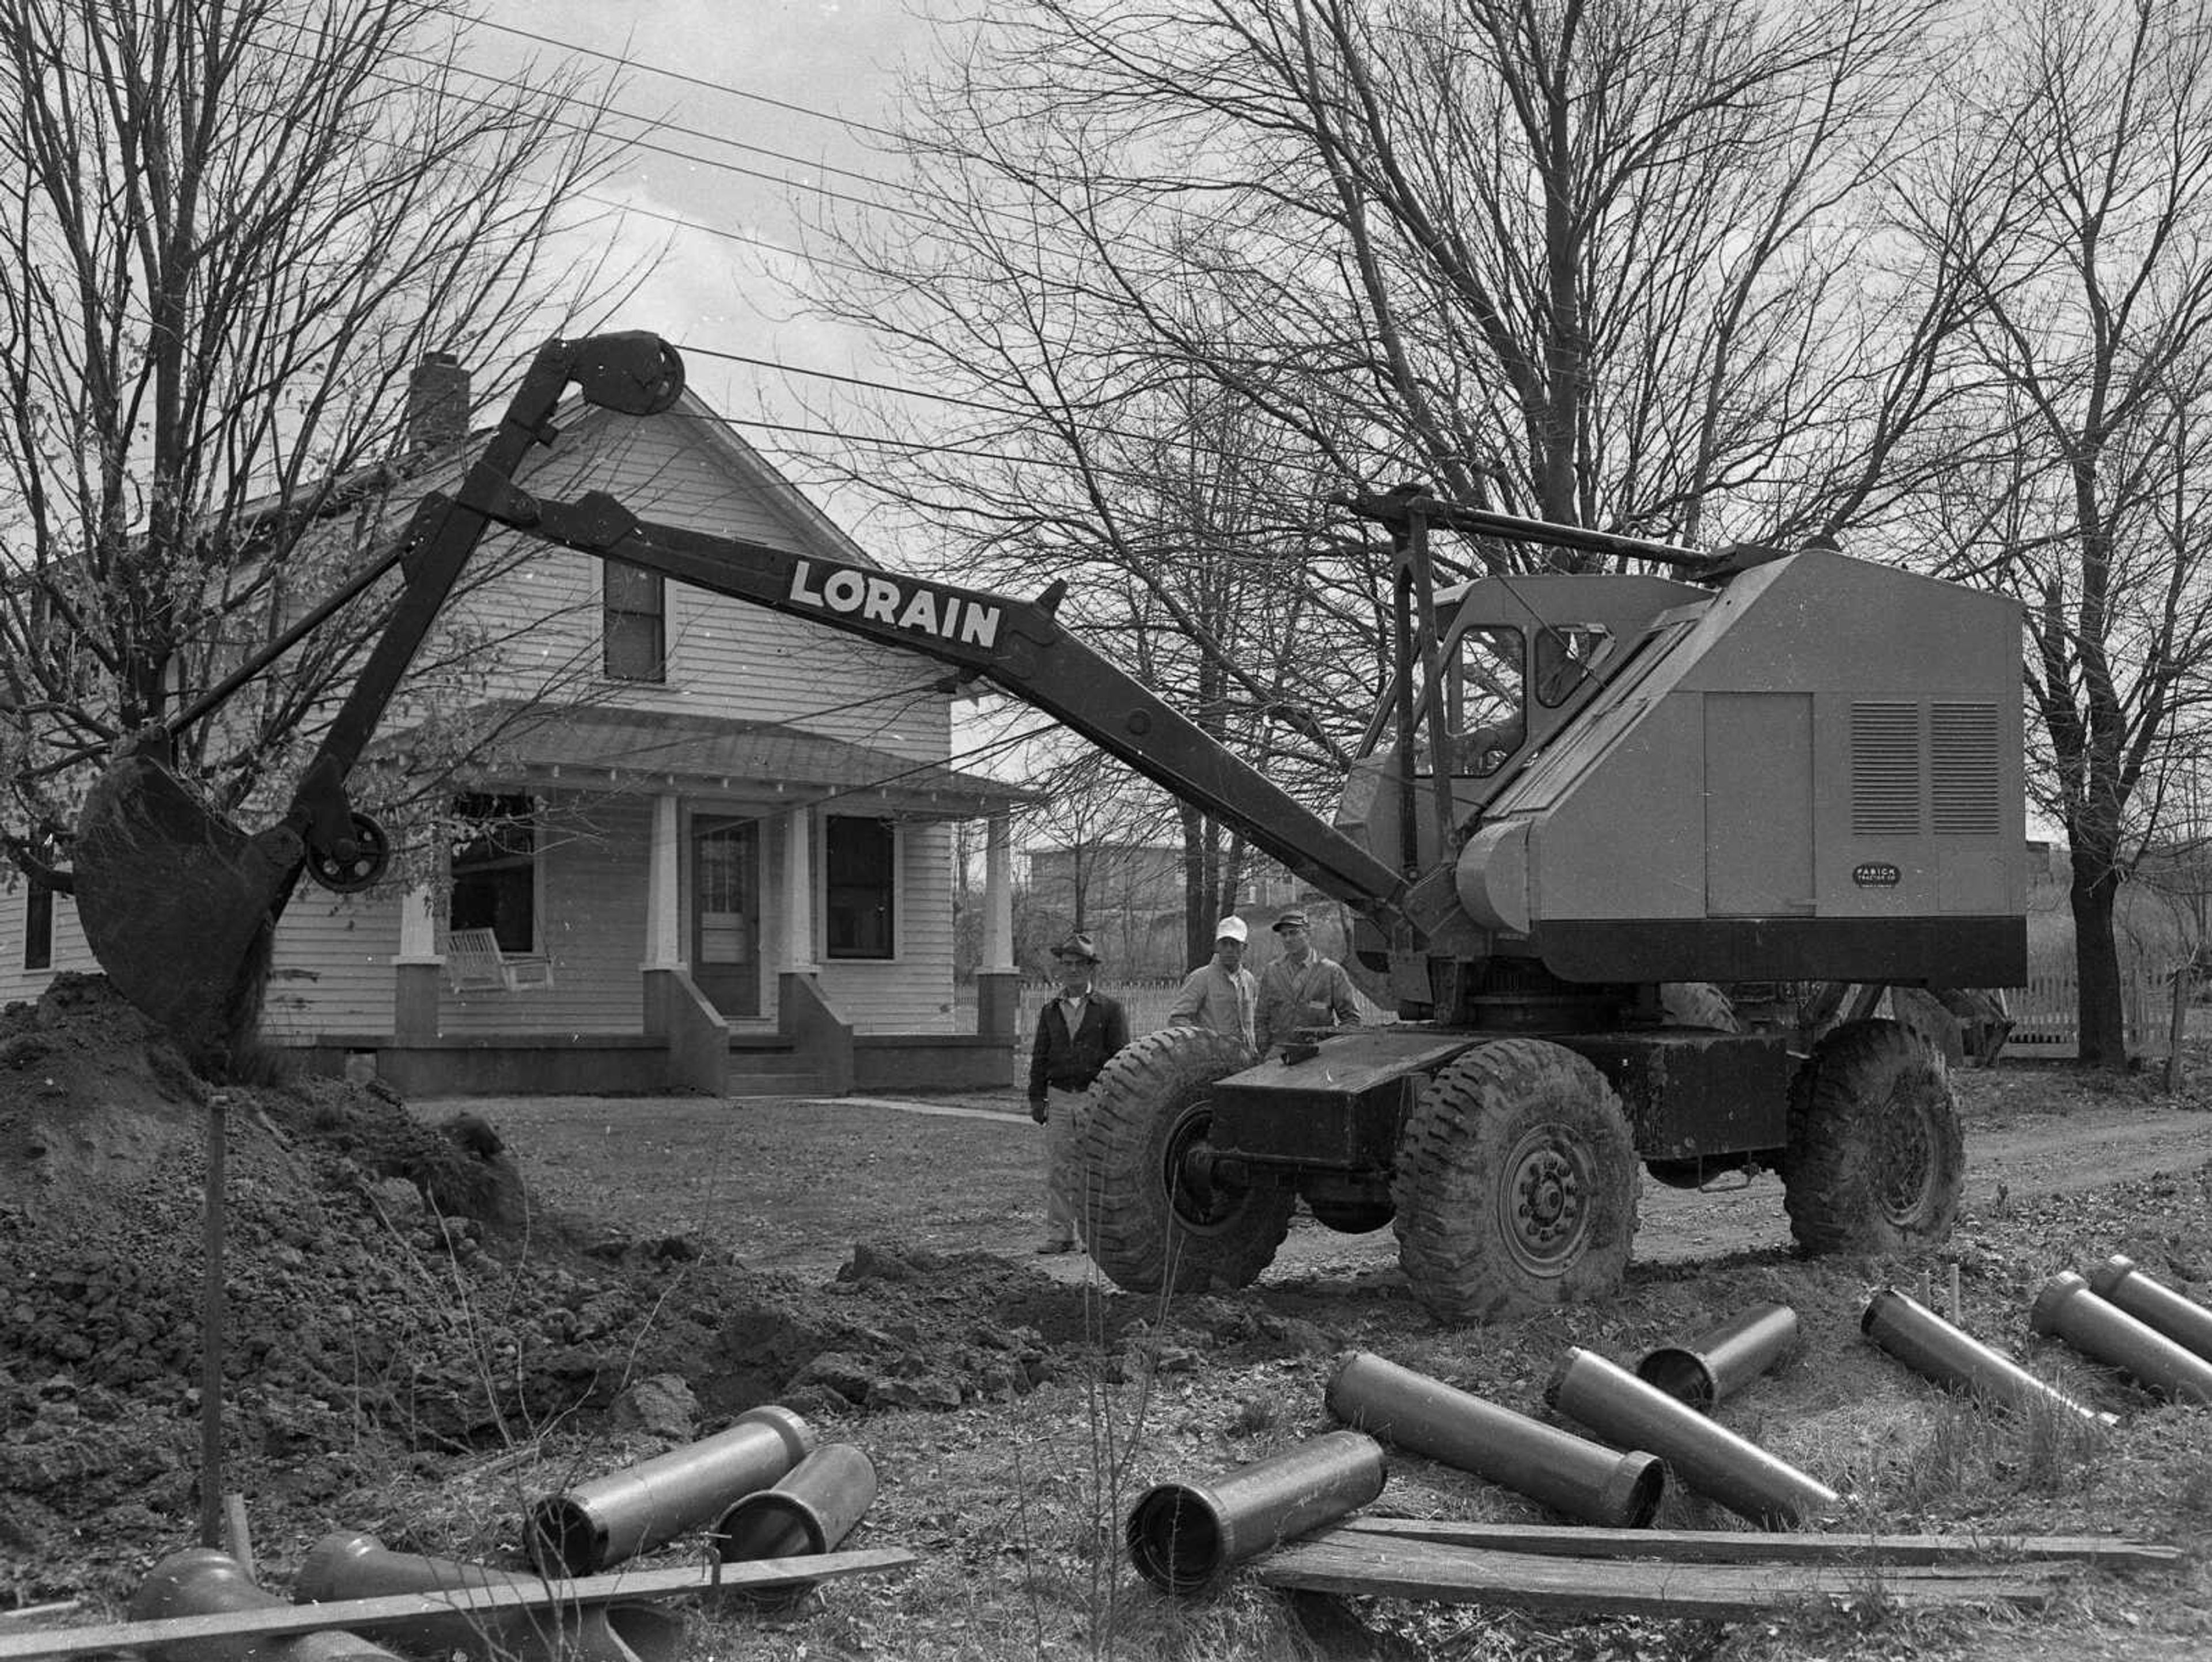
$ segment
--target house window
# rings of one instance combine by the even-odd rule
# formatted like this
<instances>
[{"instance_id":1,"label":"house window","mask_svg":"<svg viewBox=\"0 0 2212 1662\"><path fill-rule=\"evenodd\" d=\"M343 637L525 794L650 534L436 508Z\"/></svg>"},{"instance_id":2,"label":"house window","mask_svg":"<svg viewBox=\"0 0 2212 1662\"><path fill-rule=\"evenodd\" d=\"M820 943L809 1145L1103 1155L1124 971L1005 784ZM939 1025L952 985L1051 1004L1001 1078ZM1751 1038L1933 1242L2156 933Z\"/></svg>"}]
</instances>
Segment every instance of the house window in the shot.
<instances>
[{"instance_id":1,"label":"house window","mask_svg":"<svg viewBox=\"0 0 2212 1662\"><path fill-rule=\"evenodd\" d=\"M467 794L455 799L448 923L451 929L490 928L502 951L529 953L537 951L536 807L526 794Z\"/></svg>"},{"instance_id":2,"label":"house window","mask_svg":"<svg viewBox=\"0 0 2212 1662\"><path fill-rule=\"evenodd\" d=\"M665 679L665 584L661 576L614 561L602 562L604 604L603 646L605 674L612 679L657 682Z\"/></svg>"},{"instance_id":3,"label":"house window","mask_svg":"<svg viewBox=\"0 0 2212 1662\"><path fill-rule=\"evenodd\" d=\"M830 959L888 959L893 956L895 837L893 822L884 819L830 816L825 823L825 951Z\"/></svg>"},{"instance_id":4,"label":"house window","mask_svg":"<svg viewBox=\"0 0 2212 1662\"><path fill-rule=\"evenodd\" d=\"M50 969L52 964L53 891L36 883L27 884L24 911L25 939L22 966L26 971Z\"/></svg>"}]
</instances>

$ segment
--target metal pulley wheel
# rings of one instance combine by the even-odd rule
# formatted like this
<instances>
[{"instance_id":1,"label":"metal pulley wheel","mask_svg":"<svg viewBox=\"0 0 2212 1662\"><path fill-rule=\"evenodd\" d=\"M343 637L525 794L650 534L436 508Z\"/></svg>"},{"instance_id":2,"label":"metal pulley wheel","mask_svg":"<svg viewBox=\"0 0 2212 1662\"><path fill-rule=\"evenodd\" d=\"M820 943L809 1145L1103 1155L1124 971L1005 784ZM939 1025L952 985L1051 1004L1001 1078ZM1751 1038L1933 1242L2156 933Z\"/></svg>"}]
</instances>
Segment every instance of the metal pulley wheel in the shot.
<instances>
[{"instance_id":1,"label":"metal pulley wheel","mask_svg":"<svg viewBox=\"0 0 2212 1662\"><path fill-rule=\"evenodd\" d=\"M355 893L370 887L382 877L390 864L391 846L386 832L376 819L356 811L349 815L353 833L349 854L325 849L309 844L304 866L307 874L319 886L337 893Z\"/></svg>"}]
</instances>

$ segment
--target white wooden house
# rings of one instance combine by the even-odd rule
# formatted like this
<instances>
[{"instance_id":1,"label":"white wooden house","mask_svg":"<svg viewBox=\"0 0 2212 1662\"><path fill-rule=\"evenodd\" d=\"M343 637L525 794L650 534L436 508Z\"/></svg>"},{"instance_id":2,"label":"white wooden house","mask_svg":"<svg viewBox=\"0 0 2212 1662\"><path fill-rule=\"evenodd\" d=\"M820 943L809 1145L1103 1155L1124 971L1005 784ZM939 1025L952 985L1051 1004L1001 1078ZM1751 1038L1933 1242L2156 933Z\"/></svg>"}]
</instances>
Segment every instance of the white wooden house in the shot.
<instances>
[{"instance_id":1,"label":"white wooden house","mask_svg":"<svg viewBox=\"0 0 2212 1662\"><path fill-rule=\"evenodd\" d=\"M942 663L504 532L479 551L502 575L454 602L449 623L475 642L465 703L426 678L403 689L352 783L360 807L423 782L407 758L425 720L495 735L449 788L465 830L409 862L407 882L349 897L300 883L280 925L264 1019L264 1037L319 1070L373 1071L408 1092L823 1091L1006 1082L1015 1020L1006 815L1019 793L951 764L951 694ZM544 499L608 490L643 519L742 537L848 566L875 563L732 430L688 392L667 414L643 418L575 405L517 479ZM67 897L36 900L21 886L0 898L0 999L34 997L56 971L93 969ZM952 823L988 819L991 852L981 1031L955 1031ZM474 456L465 441L438 449L404 489L451 490Z\"/></svg>"}]
</instances>

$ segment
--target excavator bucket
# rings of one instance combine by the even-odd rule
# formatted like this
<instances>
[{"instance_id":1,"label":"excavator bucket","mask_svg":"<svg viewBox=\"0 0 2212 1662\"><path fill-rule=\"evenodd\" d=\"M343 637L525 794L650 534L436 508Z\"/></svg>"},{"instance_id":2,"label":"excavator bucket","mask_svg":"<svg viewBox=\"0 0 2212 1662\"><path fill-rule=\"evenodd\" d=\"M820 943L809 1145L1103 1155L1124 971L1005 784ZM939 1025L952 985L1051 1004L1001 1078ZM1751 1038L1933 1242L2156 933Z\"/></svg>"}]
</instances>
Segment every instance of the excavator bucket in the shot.
<instances>
[{"instance_id":1,"label":"excavator bucket","mask_svg":"<svg viewBox=\"0 0 2212 1662\"><path fill-rule=\"evenodd\" d=\"M119 994L173 1032L197 1067L220 1071L254 1028L266 975L270 934L304 857L301 838L285 825L252 836L203 805L171 770L167 737L153 734L127 743L90 790L80 814L72 863L76 910L88 947Z\"/></svg>"}]
</instances>

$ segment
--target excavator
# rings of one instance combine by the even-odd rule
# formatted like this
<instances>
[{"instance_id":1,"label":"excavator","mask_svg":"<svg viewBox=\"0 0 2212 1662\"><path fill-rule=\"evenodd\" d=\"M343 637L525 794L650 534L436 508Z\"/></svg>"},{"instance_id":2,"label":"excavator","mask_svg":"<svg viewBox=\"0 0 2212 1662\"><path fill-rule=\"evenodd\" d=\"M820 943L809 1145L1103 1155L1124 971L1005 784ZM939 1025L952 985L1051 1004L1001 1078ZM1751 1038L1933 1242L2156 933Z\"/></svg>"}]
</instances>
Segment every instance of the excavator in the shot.
<instances>
[{"instance_id":1,"label":"excavator","mask_svg":"<svg viewBox=\"0 0 2212 1662\"><path fill-rule=\"evenodd\" d=\"M495 526L931 657L1027 702L1235 831L1352 913L1357 958L1387 983L1400 1020L1367 1027L1303 1029L1262 1056L1213 1032L1177 1026L1137 1038L1098 1077L1081 1133L1080 1231L1091 1257L1122 1288L1186 1290L1249 1285L1271 1262L1300 1202L1326 1227L1360 1233L1392 1226L1412 1290L1442 1320L1480 1322L1609 1293L1626 1273L1641 1178L1697 1186L1729 1173L1778 1172L1794 1237L1806 1251L1912 1252L1941 1244L1956 1219L1965 1154L1945 1056L1907 1023L1874 1014L1873 994L2019 985L2026 977L2024 794L2017 604L1820 547L1702 551L1447 502L1416 487L1341 499L1390 542L1393 661L1332 818L1292 798L1058 622L1059 585L1029 600L641 520L609 494L541 501L514 477L566 396L650 420L681 393L681 358L658 336L629 332L547 343L457 490L425 498L396 548L405 583L390 620L278 822L252 834L203 807L167 765L167 742L374 577L369 573L172 721L123 746L88 797L76 832L74 888L88 944L116 988L207 1058L251 1032L270 935L299 876L349 892L382 875L389 839L348 797L345 782L480 537ZM1441 536L1570 550L1663 572L1543 570L1442 583L1431 543ZM1732 1023L1717 984L1850 986L1856 996L1819 1026Z\"/></svg>"}]
</instances>

